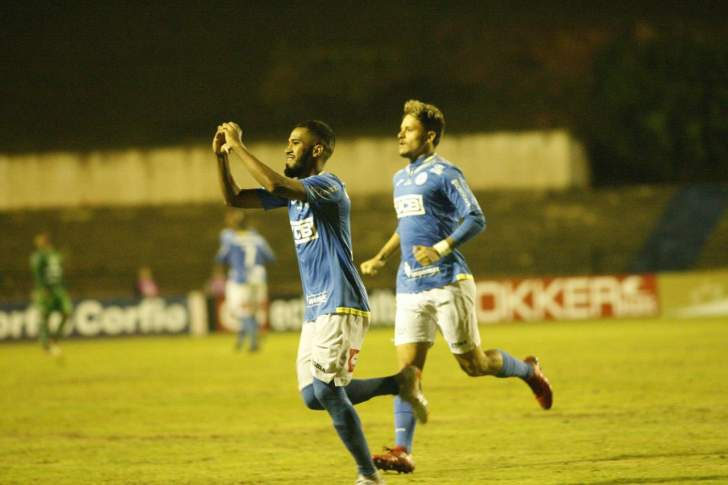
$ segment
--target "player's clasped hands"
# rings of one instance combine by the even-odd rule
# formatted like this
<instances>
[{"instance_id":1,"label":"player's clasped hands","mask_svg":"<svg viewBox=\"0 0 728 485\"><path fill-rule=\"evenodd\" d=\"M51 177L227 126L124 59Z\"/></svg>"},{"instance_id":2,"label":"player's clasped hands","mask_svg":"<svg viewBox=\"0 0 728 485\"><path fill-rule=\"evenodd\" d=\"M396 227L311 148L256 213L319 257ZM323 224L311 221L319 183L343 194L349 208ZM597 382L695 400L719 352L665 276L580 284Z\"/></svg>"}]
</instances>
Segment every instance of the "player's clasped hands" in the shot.
<instances>
[{"instance_id":1,"label":"player's clasped hands","mask_svg":"<svg viewBox=\"0 0 728 485\"><path fill-rule=\"evenodd\" d=\"M212 146L213 152L217 155L224 154L222 153L228 154L236 145L243 146L242 139L242 130L238 124L232 121L230 122L226 122L219 125L213 138Z\"/></svg>"},{"instance_id":2,"label":"player's clasped hands","mask_svg":"<svg viewBox=\"0 0 728 485\"><path fill-rule=\"evenodd\" d=\"M222 155L223 153L227 153L227 148L226 150L225 145L226 139L224 133L219 126L214 135L212 143L212 149L215 155Z\"/></svg>"}]
</instances>

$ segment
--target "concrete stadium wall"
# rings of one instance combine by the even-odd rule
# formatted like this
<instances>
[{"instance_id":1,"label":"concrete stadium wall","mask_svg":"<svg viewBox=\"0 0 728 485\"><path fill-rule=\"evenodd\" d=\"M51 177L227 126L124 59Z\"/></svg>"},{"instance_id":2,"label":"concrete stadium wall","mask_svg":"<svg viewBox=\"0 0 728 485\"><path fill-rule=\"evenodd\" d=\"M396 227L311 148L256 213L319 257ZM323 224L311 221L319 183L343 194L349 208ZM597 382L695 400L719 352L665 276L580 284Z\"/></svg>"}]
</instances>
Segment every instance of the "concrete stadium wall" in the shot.
<instances>
[{"instance_id":1,"label":"concrete stadium wall","mask_svg":"<svg viewBox=\"0 0 728 485\"><path fill-rule=\"evenodd\" d=\"M173 203L208 202L220 199L215 160L206 144L185 147L81 153L56 153L0 156L0 210L39 208L134 205L155 205ZM586 187L589 183L589 170L583 147L567 131L452 135L444 138L437 152L462 168L473 190L502 189L561 189L573 187ZM404 165L404 160L398 157L394 138L363 138L339 139L335 153L326 168L345 180L350 194L390 192L392 174ZM250 143L250 148L261 160L276 168L283 167L283 143ZM240 187L253 187L257 185L239 164L232 164Z\"/></svg>"}]
</instances>

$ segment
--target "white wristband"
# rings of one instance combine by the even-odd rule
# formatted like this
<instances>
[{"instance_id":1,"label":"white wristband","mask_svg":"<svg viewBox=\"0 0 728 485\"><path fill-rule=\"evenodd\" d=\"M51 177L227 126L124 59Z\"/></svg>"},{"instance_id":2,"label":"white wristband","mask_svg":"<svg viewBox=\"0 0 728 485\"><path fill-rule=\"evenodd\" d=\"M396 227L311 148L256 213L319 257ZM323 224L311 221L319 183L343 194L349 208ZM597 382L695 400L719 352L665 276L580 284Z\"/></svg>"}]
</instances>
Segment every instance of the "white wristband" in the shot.
<instances>
[{"instance_id":1,"label":"white wristband","mask_svg":"<svg viewBox=\"0 0 728 485\"><path fill-rule=\"evenodd\" d=\"M446 239L443 239L434 245L433 248L441 257L445 256L451 253L452 249L450 245Z\"/></svg>"}]
</instances>

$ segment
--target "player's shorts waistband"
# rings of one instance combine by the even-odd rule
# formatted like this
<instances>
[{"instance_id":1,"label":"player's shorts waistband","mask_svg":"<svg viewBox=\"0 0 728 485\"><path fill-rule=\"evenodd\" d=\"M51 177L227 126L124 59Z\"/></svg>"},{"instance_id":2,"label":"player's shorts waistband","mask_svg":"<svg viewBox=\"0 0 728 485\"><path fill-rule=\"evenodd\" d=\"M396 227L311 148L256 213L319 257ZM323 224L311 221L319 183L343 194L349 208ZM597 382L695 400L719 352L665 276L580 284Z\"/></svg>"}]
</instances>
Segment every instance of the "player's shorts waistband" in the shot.
<instances>
[{"instance_id":1,"label":"player's shorts waistband","mask_svg":"<svg viewBox=\"0 0 728 485\"><path fill-rule=\"evenodd\" d=\"M347 307L338 307L335 309L335 313L340 314L349 314L367 318L371 318L370 317L371 312L369 311L353 308Z\"/></svg>"},{"instance_id":2,"label":"player's shorts waistband","mask_svg":"<svg viewBox=\"0 0 728 485\"><path fill-rule=\"evenodd\" d=\"M474 282L474 276L471 274L462 273L454 276L453 281L443 284L439 286L435 286L421 289L416 291L402 291L398 289L396 292L397 295L410 294L416 294L425 292L433 290L442 289L447 287L451 285L457 285L465 281L470 281Z\"/></svg>"}]
</instances>

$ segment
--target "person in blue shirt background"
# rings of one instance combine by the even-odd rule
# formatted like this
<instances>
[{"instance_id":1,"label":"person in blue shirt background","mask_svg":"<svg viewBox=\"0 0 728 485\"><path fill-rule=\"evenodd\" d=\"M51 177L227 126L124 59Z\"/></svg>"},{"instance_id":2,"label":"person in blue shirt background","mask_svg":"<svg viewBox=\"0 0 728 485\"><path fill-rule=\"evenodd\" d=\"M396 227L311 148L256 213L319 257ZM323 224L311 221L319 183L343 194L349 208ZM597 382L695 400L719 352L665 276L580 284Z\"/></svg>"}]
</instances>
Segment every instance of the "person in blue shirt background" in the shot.
<instances>
[{"instance_id":1,"label":"person in blue shirt background","mask_svg":"<svg viewBox=\"0 0 728 485\"><path fill-rule=\"evenodd\" d=\"M458 247L485 229L485 216L459 168L434 152L444 133L445 119L438 107L415 100L405 102L398 138L399 155L409 160L409 164L393 176L394 205L398 221L397 230L375 256L360 265L363 275L374 275L386 264L387 258L400 249L401 259L397 276L395 331L395 343L400 364L404 367L413 365L423 371L428 350L433 344L438 326L459 366L470 376L520 377L530 386L541 406L548 410L552 403L552 390L535 357L530 356L521 361L500 350L482 350L475 308L475 287L472 275ZM411 454L416 421L410 404L395 397L395 446L373 457L377 468L407 473L414 471L415 464Z\"/></svg>"},{"instance_id":2,"label":"person in blue shirt background","mask_svg":"<svg viewBox=\"0 0 728 485\"><path fill-rule=\"evenodd\" d=\"M259 319L267 296L266 265L274 260L274 253L264 238L253 229L244 226L245 216L244 211L231 209L225 215L226 228L220 232L220 246L216 258L218 263L227 267L227 280L225 288L225 308L238 325L238 331L235 348L241 350L246 336L250 339L250 352L258 351L258 333L260 324Z\"/></svg>"},{"instance_id":3,"label":"person in blue shirt background","mask_svg":"<svg viewBox=\"0 0 728 485\"><path fill-rule=\"evenodd\" d=\"M404 367L397 375L368 379L351 379L353 374L369 324L370 313L367 293L353 261L350 225L350 202L344 183L334 175L322 170L335 148L335 136L330 127L321 121L313 120L297 124L289 135L284 174L279 174L254 156L243 143L241 127L231 121L220 125L213 139L212 148L218 159L218 168L223 194L227 205L235 207L272 209L287 207L304 295L304 316L297 357L298 386L304 402L310 409L327 411L340 438L357 464L356 485L384 483L373 462L359 417L353 405L380 395L397 395L410 405L418 419L425 423L427 419L427 403L421 392L418 370L413 366ZM241 190L234 181L229 164L229 156L232 152L263 188Z\"/></svg>"}]
</instances>

